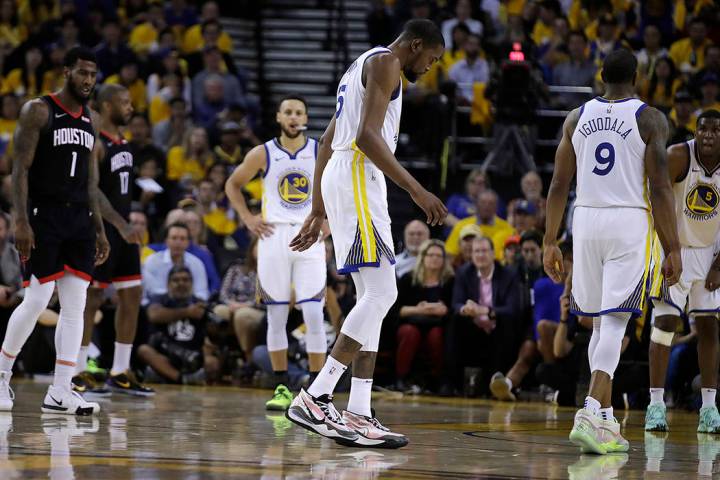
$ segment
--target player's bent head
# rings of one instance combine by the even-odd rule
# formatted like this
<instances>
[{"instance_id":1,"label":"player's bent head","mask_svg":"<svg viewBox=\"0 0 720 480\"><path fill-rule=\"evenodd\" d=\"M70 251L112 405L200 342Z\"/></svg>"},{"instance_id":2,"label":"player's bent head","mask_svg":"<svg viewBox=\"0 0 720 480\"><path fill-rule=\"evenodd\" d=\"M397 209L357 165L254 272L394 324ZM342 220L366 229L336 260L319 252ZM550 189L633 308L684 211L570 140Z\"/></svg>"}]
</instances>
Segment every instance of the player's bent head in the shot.
<instances>
[{"instance_id":1,"label":"player's bent head","mask_svg":"<svg viewBox=\"0 0 720 480\"><path fill-rule=\"evenodd\" d=\"M433 64L441 58L445 47L445 43L440 29L434 22L424 19L415 19L407 22L404 27L399 39L406 44L410 52L402 66L403 72L406 77L409 81L414 83L419 76L427 72Z\"/></svg>"},{"instance_id":2,"label":"player's bent head","mask_svg":"<svg viewBox=\"0 0 720 480\"><path fill-rule=\"evenodd\" d=\"M705 111L698 116L695 135L697 146L704 156L713 157L720 155L720 111L714 109L710 109ZM706 159L710 161L715 160L711 158ZM720 162L720 158L715 161Z\"/></svg>"},{"instance_id":3,"label":"player's bent head","mask_svg":"<svg viewBox=\"0 0 720 480\"><path fill-rule=\"evenodd\" d=\"M64 74L68 91L79 102L86 102L90 97L96 82L97 70L97 59L95 53L90 49L83 47L74 47L66 53L64 60Z\"/></svg>"},{"instance_id":4,"label":"player's bent head","mask_svg":"<svg viewBox=\"0 0 720 480\"><path fill-rule=\"evenodd\" d=\"M638 62L634 54L627 49L621 48L610 53L604 60L601 75L603 82L607 84L613 84L617 85L624 84L629 84L634 85L635 81Z\"/></svg>"}]
</instances>

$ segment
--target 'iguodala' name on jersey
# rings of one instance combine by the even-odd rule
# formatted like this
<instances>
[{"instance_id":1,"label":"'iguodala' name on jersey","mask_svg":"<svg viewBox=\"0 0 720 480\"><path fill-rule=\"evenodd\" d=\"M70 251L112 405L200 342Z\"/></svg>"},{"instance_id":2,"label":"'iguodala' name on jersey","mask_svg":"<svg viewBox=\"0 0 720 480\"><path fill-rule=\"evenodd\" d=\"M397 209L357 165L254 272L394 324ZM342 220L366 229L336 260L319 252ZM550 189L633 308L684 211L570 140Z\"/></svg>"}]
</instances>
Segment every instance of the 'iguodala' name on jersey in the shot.
<instances>
[{"instance_id":1,"label":"'iguodala' name on jersey","mask_svg":"<svg viewBox=\"0 0 720 480\"><path fill-rule=\"evenodd\" d=\"M60 128L53 131L53 146L56 146L70 144L80 145L92 150L94 145L94 135L84 130L76 128Z\"/></svg>"},{"instance_id":2,"label":"'iguodala' name on jersey","mask_svg":"<svg viewBox=\"0 0 720 480\"><path fill-rule=\"evenodd\" d=\"M632 130L632 128L624 129L625 122L616 118L608 117L596 117L585 122L575 130L586 138L593 133L611 131L616 133L619 135L625 140Z\"/></svg>"}]
</instances>

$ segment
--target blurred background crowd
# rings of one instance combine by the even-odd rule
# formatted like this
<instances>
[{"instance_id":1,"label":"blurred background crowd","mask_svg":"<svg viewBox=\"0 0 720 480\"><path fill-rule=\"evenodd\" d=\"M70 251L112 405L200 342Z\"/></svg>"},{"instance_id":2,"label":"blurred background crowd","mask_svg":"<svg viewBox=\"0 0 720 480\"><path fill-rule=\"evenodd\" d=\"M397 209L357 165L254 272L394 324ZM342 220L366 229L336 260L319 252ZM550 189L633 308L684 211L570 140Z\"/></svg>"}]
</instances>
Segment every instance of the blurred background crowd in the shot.
<instances>
[{"instance_id":1,"label":"blurred background crowd","mask_svg":"<svg viewBox=\"0 0 720 480\"><path fill-rule=\"evenodd\" d=\"M12 242L11 179L12 136L20 107L27 100L61 87L63 52L77 44L93 48L98 56L98 83L121 83L129 89L135 112L124 133L134 150L136 178L131 222L145 232L142 250L145 297L132 365L147 381L249 385L270 385L263 307L255 301L256 243L229 204L223 189L228 175L250 149L280 133L274 117L279 97L291 93L305 95L309 108L308 135L319 136L334 110L336 81L356 55L373 45L389 45L408 18L430 18L441 26L447 45L442 59L415 84L406 84L397 158L446 200L450 213L445 226L429 230L405 194L389 187L397 257L398 301L384 322L376 384L405 392L471 396L492 395L490 384L500 381L513 385L503 399L525 398L573 405L589 379L586 356L592 321L568 314L567 285L552 283L542 271L542 237L546 191L562 121L569 111L604 91L598 70L605 56L616 48L631 48L638 57L637 97L667 114L673 144L691 139L699 112L720 108L720 8L709 0L637 1L621 0L280 0L224 2L179 0L0 0L0 276L0 333L22 296L19 264ZM616 382L616 406L646 405L648 325L644 314L629 323ZM687 324L673 349L666 389L673 403L690 407L698 398L693 383L697 370L694 333ZM17 367L28 374L52 370L57 305L44 313ZM354 289L349 277L338 275L328 239L327 337L329 346L354 301ZM91 368L100 376L112 358L114 293L109 289L93 341ZM167 330L179 375L165 379L144 364L142 344L152 344L157 329ZM190 328L155 326L151 298L166 292L185 301ZM308 380L301 315L291 308L291 379L296 388ZM187 278L171 280L156 275L161 262L188 265ZM258 178L243 192L255 212L261 210L261 183ZM563 240L567 271L572 269L571 201Z\"/></svg>"}]
</instances>

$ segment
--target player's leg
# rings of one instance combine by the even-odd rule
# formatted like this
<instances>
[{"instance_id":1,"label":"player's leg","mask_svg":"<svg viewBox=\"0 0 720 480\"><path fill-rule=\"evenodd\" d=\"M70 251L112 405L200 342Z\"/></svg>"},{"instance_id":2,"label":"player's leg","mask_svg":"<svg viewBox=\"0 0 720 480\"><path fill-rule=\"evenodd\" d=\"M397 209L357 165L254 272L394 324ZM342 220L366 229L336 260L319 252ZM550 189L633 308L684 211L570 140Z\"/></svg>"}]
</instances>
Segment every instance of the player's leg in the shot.
<instances>
[{"instance_id":1,"label":"player's leg","mask_svg":"<svg viewBox=\"0 0 720 480\"><path fill-rule=\"evenodd\" d=\"M79 393L90 393L96 396L109 396L111 393L102 383L97 381L93 374L87 370L87 365L89 346L91 342L95 323L96 316L103 302L104 294L103 289L92 285L88 289L85 309L84 314L84 324L82 341L78 356L76 370L75 374L72 379L73 389Z\"/></svg>"},{"instance_id":2,"label":"player's leg","mask_svg":"<svg viewBox=\"0 0 720 480\"><path fill-rule=\"evenodd\" d=\"M698 362L700 369L702 403L698 428L698 433L720 433L720 415L716 406L716 397L718 362L718 319L716 315L703 314L695 317L695 325L697 330L698 350Z\"/></svg>"},{"instance_id":3,"label":"player's leg","mask_svg":"<svg viewBox=\"0 0 720 480\"><path fill-rule=\"evenodd\" d=\"M74 274L67 274L57 281L58 295L60 306L60 317L55 334L56 362L53 383L49 388L41 408L44 413L54 413L88 415L99 412L100 408L98 404L93 402L86 402L78 393L73 391L71 387L71 380L75 372L77 359L82 339L85 303L89 281Z\"/></svg>"},{"instance_id":4,"label":"player's leg","mask_svg":"<svg viewBox=\"0 0 720 480\"><path fill-rule=\"evenodd\" d=\"M655 306L653 310L650 342L649 349L649 373L650 403L646 411L645 430L650 431L659 431L663 432L668 430L666 408L664 398L664 388L666 381L668 364L673 340L679 322L678 309L662 301L655 301Z\"/></svg>"},{"instance_id":5,"label":"player's leg","mask_svg":"<svg viewBox=\"0 0 720 480\"><path fill-rule=\"evenodd\" d=\"M47 306L53 293L55 282L51 281L42 284L33 276L29 285L26 286L23 300L15 309L9 319L5 336L0 353L0 411L8 411L12 409L14 396L9 386L13 365L21 349L34 329L37 319Z\"/></svg>"},{"instance_id":6,"label":"player's leg","mask_svg":"<svg viewBox=\"0 0 720 480\"><path fill-rule=\"evenodd\" d=\"M173 383L184 383L182 377L181 373L172 363L169 357L160 352L153 347L147 344L139 345L138 352L140 359L161 376Z\"/></svg>"}]
</instances>

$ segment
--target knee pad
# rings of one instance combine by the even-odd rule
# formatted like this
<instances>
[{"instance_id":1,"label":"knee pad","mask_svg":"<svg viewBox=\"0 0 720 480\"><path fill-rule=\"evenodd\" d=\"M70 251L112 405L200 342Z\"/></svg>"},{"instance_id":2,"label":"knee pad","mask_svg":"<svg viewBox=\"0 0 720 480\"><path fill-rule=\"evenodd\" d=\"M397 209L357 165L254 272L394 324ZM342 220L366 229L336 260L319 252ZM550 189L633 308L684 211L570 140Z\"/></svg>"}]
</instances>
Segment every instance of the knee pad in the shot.
<instances>
[{"instance_id":1,"label":"knee pad","mask_svg":"<svg viewBox=\"0 0 720 480\"><path fill-rule=\"evenodd\" d=\"M675 333L666 331L653 326L651 332L650 341L654 343L668 347L672 347L672 341Z\"/></svg>"},{"instance_id":2,"label":"knee pad","mask_svg":"<svg viewBox=\"0 0 720 480\"><path fill-rule=\"evenodd\" d=\"M53 281L42 284L33 279L28 287L25 288L22 304L29 314L37 312L36 318L46 308L53 294L55 283Z\"/></svg>"},{"instance_id":3,"label":"knee pad","mask_svg":"<svg viewBox=\"0 0 720 480\"><path fill-rule=\"evenodd\" d=\"M619 362L622 340L630 317L630 313L619 312L601 316L600 330L600 334L592 361L594 371L600 370L606 373L612 378Z\"/></svg>"},{"instance_id":4,"label":"knee pad","mask_svg":"<svg viewBox=\"0 0 720 480\"><path fill-rule=\"evenodd\" d=\"M288 305L284 304L278 304L276 305L267 305L267 318L268 324L266 340L267 340L267 347L269 351L287 350L288 346L288 342L286 328L289 309Z\"/></svg>"},{"instance_id":5,"label":"knee pad","mask_svg":"<svg viewBox=\"0 0 720 480\"><path fill-rule=\"evenodd\" d=\"M83 318L85 307L89 282L73 275L66 275L57 281L58 291L58 296L63 320L73 322L78 321L83 322Z\"/></svg>"},{"instance_id":6,"label":"knee pad","mask_svg":"<svg viewBox=\"0 0 720 480\"><path fill-rule=\"evenodd\" d=\"M303 317L306 327L306 353L323 354L327 352L327 342L325 333L323 313L323 306L321 302L306 302L302 304Z\"/></svg>"}]
</instances>

